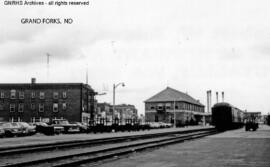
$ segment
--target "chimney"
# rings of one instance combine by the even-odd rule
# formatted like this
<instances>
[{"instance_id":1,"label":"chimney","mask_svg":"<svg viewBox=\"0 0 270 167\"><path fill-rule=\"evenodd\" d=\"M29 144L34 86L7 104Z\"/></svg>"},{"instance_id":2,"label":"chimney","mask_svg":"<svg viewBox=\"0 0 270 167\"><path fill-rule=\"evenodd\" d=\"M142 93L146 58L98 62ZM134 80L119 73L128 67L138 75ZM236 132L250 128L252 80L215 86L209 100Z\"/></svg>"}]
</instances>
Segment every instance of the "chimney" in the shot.
<instances>
[{"instance_id":1,"label":"chimney","mask_svg":"<svg viewBox=\"0 0 270 167\"><path fill-rule=\"evenodd\" d=\"M210 106L209 103L210 105L209 100L209 94L210 96L209 91L205 92L207 93L207 110L208 114L210 110L209 111Z\"/></svg>"},{"instance_id":2,"label":"chimney","mask_svg":"<svg viewBox=\"0 0 270 167\"><path fill-rule=\"evenodd\" d=\"M222 102L224 102L224 92L222 92Z\"/></svg>"},{"instance_id":3,"label":"chimney","mask_svg":"<svg viewBox=\"0 0 270 167\"><path fill-rule=\"evenodd\" d=\"M210 113L211 111L211 90L208 90L207 93L207 112Z\"/></svg>"},{"instance_id":4,"label":"chimney","mask_svg":"<svg viewBox=\"0 0 270 167\"><path fill-rule=\"evenodd\" d=\"M218 103L218 92L216 92L216 103Z\"/></svg>"},{"instance_id":5,"label":"chimney","mask_svg":"<svg viewBox=\"0 0 270 167\"><path fill-rule=\"evenodd\" d=\"M212 99L211 90L209 90L209 102L210 110L210 114L212 111Z\"/></svg>"},{"instance_id":6,"label":"chimney","mask_svg":"<svg viewBox=\"0 0 270 167\"><path fill-rule=\"evenodd\" d=\"M35 84L36 82L36 78L31 78L31 84Z\"/></svg>"}]
</instances>

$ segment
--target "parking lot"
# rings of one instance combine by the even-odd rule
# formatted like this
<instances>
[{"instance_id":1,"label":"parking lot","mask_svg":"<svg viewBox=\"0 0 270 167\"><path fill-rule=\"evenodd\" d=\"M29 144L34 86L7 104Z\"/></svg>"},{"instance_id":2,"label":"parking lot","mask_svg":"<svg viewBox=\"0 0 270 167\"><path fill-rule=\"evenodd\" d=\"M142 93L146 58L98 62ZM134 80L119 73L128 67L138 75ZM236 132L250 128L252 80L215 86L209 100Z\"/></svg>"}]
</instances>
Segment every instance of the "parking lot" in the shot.
<instances>
[{"instance_id":1,"label":"parking lot","mask_svg":"<svg viewBox=\"0 0 270 167\"><path fill-rule=\"evenodd\" d=\"M126 158L124 158L101 165L103 167L109 167L113 166L124 167L128 166L131 167L201 167L208 167L246 167L270 167L270 127L266 125L261 125L259 129L254 132L252 131L246 132L244 128L230 131L196 140L172 145L157 149L146 151L148 152L141 152L135 153Z\"/></svg>"}]
</instances>

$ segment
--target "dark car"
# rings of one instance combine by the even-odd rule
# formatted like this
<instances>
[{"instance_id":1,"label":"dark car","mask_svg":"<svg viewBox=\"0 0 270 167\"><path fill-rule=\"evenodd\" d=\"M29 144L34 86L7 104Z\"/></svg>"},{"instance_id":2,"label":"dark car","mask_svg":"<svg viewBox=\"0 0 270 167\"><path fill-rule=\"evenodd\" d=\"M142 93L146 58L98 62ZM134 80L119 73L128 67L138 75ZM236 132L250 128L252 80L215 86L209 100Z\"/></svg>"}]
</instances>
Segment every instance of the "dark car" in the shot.
<instances>
[{"instance_id":1,"label":"dark car","mask_svg":"<svg viewBox=\"0 0 270 167\"><path fill-rule=\"evenodd\" d=\"M258 123L254 121L248 120L245 124L245 130L248 131L252 130L255 131L259 128Z\"/></svg>"},{"instance_id":2,"label":"dark car","mask_svg":"<svg viewBox=\"0 0 270 167\"><path fill-rule=\"evenodd\" d=\"M21 125L15 122L7 122L3 123L0 123L0 127L2 127L3 128L5 132L5 136L9 137L18 136L22 135L23 133L23 129Z\"/></svg>"},{"instance_id":3,"label":"dark car","mask_svg":"<svg viewBox=\"0 0 270 167\"><path fill-rule=\"evenodd\" d=\"M36 126L36 132L42 133L46 135L50 135L59 134L64 132L64 128L60 126L47 125L49 124L42 122L37 122L32 124Z\"/></svg>"}]
</instances>

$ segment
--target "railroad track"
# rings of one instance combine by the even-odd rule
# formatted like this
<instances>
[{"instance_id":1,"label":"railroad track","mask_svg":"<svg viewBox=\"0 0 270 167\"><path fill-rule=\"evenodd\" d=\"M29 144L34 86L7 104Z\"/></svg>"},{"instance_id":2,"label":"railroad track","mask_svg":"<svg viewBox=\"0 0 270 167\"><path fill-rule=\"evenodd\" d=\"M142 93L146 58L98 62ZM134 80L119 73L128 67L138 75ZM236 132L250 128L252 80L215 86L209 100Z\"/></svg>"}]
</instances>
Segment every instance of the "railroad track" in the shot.
<instances>
[{"instance_id":1,"label":"railroad track","mask_svg":"<svg viewBox=\"0 0 270 167\"><path fill-rule=\"evenodd\" d=\"M29 166L50 166L59 167L74 166L78 166L82 164L95 163L99 161L112 158L116 156L120 156L135 152L144 150L146 149L158 147L166 145L185 141L186 140L190 140L218 133L215 129L209 129L207 130L190 132L186 134L184 133L169 135L156 137L145 140L139 140L122 142L117 144L112 144L107 147L101 147L94 149L77 153L72 153L72 148L69 155L62 155L46 158L42 158L33 160L25 161L17 161L14 163L2 165L6 167Z\"/></svg>"},{"instance_id":2,"label":"railroad track","mask_svg":"<svg viewBox=\"0 0 270 167\"><path fill-rule=\"evenodd\" d=\"M87 146L93 146L101 144L118 143L126 141L142 139L146 139L158 137L171 135L178 134L183 134L201 131L204 131L213 130L213 128L207 128L203 129L197 129L185 131L162 132L160 133L144 134L128 136L113 137L96 139L79 140L69 141L64 141L52 143L38 144L28 145L18 146L14 146L4 147L0 148L0 157L5 156L17 154L21 154L46 151L51 151L55 150L78 147Z\"/></svg>"}]
</instances>

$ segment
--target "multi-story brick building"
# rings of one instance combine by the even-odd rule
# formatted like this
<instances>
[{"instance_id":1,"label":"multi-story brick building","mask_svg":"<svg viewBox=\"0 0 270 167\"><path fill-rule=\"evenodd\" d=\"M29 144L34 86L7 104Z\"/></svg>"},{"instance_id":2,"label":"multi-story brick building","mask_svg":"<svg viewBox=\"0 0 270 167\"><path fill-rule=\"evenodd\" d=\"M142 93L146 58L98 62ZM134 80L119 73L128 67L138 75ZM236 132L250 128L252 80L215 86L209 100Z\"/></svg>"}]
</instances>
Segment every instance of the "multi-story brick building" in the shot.
<instances>
[{"instance_id":1,"label":"multi-story brick building","mask_svg":"<svg viewBox=\"0 0 270 167\"><path fill-rule=\"evenodd\" d=\"M174 89L167 87L166 89L162 91L145 101L145 118L147 122L162 122L173 123L174 121L174 115L175 113L176 122L182 124L183 124L188 121L192 120L199 121L203 121L202 118L204 114L204 105L199 102L199 100L196 100L187 94L184 93Z\"/></svg>"},{"instance_id":2,"label":"multi-story brick building","mask_svg":"<svg viewBox=\"0 0 270 167\"><path fill-rule=\"evenodd\" d=\"M90 86L82 83L36 83L34 78L31 83L19 84L0 84L0 121L17 121L34 122L41 121L48 122L55 118L62 118L66 119L70 121L87 122L90 118L90 117L94 118L94 97L96 93L94 91Z\"/></svg>"}]
</instances>

